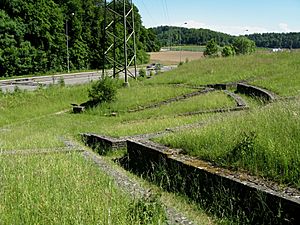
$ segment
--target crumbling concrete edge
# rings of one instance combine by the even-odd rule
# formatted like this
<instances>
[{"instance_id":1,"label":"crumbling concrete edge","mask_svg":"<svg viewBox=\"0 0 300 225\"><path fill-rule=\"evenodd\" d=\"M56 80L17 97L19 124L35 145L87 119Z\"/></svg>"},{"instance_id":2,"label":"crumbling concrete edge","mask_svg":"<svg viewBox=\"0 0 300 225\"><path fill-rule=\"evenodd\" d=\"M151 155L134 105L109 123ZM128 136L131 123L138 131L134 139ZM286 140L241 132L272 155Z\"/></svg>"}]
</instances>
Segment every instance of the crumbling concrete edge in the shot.
<instances>
[{"instance_id":1,"label":"crumbling concrete edge","mask_svg":"<svg viewBox=\"0 0 300 225\"><path fill-rule=\"evenodd\" d=\"M265 101L266 102L272 102L278 99L277 95L268 90L262 88L247 84L243 83L238 83L237 86L237 92L240 93L246 94L246 95L258 97Z\"/></svg>"},{"instance_id":2,"label":"crumbling concrete edge","mask_svg":"<svg viewBox=\"0 0 300 225\"><path fill-rule=\"evenodd\" d=\"M170 172L174 177L170 175L169 179L176 179L179 173L181 178L183 176L183 182L190 181L191 179L201 177L201 179L196 182L188 182L188 188L182 188L179 190L186 190L187 192L191 189L207 192L217 189L221 185L231 193L237 193L241 197L247 196L247 201L251 200L252 196L257 197L258 195L264 199L264 204L273 212L273 216L280 211L284 217L285 224L299 224L300 220L300 198L295 198L282 193L277 192L269 188L248 181L242 180L230 175L226 175L215 169L211 170L206 163L204 167L196 158L180 154L180 151L171 149L153 142L145 141L127 140L127 149L129 160L129 168L134 170L136 167L140 172L144 172L148 174L152 172L156 169L155 165L160 167L161 163L165 164L165 169L172 169L176 165L177 170L174 176L174 172ZM246 206L253 204L254 206L259 208L259 204L261 204L257 199L253 199L253 202L247 202ZM192 187L193 184L202 186L202 188L196 187ZM256 219L264 221L267 218L258 218ZM209 193L204 194L214 195L213 191ZM238 200L243 202L243 199ZM187 180L184 179L188 176Z\"/></svg>"}]
</instances>

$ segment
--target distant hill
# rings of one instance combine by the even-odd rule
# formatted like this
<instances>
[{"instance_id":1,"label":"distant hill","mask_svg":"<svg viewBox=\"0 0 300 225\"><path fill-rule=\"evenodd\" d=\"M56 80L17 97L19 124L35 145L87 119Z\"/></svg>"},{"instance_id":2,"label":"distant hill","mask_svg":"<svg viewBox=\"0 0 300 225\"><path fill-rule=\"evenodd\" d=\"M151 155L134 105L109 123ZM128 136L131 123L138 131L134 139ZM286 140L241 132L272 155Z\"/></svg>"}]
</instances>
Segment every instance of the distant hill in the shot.
<instances>
[{"instance_id":1,"label":"distant hill","mask_svg":"<svg viewBox=\"0 0 300 225\"><path fill-rule=\"evenodd\" d=\"M192 29L180 27L170 26L161 26L159 27L151 28L156 35L162 46L177 45L183 44L184 45L205 45L209 40L214 39L218 42L220 46L231 44L235 37L224 33L217 32L207 29L196 29L192 28Z\"/></svg>"},{"instance_id":2,"label":"distant hill","mask_svg":"<svg viewBox=\"0 0 300 225\"><path fill-rule=\"evenodd\" d=\"M179 45L206 45L208 40L215 39L220 46L228 45L232 43L236 37L231 35L206 29L201 29L189 28L170 26L159 26L151 29L157 36L158 39L162 46ZM257 47L272 48L300 48L300 33L264 33L262 34L257 34L245 35L247 37L255 42Z\"/></svg>"},{"instance_id":3,"label":"distant hill","mask_svg":"<svg viewBox=\"0 0 300 225\"><path fill-rule=\"evenodd\" d=\"M248 38L254 41L255 41L257 47L274 48L288 48L292 49L296 48L300 48L300 34L299 32L297 33L271 33L255 34L247 35Z\"/></svg>"}]
</instances>

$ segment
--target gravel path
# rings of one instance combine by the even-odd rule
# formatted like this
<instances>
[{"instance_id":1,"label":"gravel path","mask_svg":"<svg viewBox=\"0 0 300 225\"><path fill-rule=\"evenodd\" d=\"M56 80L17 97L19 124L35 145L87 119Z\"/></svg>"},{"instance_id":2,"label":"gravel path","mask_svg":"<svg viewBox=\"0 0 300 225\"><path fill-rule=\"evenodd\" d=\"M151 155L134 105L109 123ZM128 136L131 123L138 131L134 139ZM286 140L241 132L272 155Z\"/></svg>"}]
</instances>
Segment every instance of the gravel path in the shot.
<instances>
[{"instance_id":1,"label":"gravel path","mask_svg":"<svg viewBox=\"0 0 300 225\"><path fill-rule=\"evenodd\" d=\"M108 175L113 178L118 186L129 193L134 197L147 197L151 195L151 190L143 188L138 182L130 178L125 174L115 169L107 162L100 156L88 151L84 151L83 153L84 157L88 160L92 160L96 165ZM186 225L192 225L193 223L186 218L188 217L186 217L173 208L169 207L166 207L166 211L168 220L168 224L173 225L179 224Z\"/></svg>"}]
</instances>

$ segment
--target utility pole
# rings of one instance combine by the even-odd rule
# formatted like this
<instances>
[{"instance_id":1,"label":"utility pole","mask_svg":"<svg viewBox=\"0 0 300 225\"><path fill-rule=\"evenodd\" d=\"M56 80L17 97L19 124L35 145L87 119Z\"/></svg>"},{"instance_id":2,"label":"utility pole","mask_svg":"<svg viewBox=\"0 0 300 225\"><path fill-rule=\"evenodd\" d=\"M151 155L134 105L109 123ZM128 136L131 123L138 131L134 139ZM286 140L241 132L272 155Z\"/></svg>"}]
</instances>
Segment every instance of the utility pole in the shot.
<instances>
[{"instance_id":1,"label":"utility pole","mask_svg":"<svg viewBox=\"0 0 300 225\"><path fill-rule=\"evenodd\" d=\"M69 43L68 28L68 19L66 19L66 42L67 56L67 69L68 73L70 72L70 68L69 57Z\"/></svg>"},{"instance_id":2,"label":"utility pole","mask_svg":"<svg viewBox=\"0 0 300 225\"><path fill-rule=\"evenodd\" d=\"M182 27L180 27L180 63L182 63ZM188 23L186 22L183 24L185 25Z\"/></svg>"},{"instance_id":3,"label":"utility pole","mask_svg":"<svg viewBox=\"0 0 300 225\"><path fill-rule=\"evenodd\" d=\"M103 50L103 75L104 77L105 68L109 65L113 67L113 77L116 78L120 73L124 73L124 85L127 86L129 85L128 80L128 76L136 79L137 75L136 58L136 46L135 31L134 10L132 0L114 0L110 1L104 0L104 12L103 35L103 44L102 42ZM123 28L123 32L122 36L116 33L116 24L121 24ZM123 59L118 58L116 54L116 49L121 49L123 55ZM122 12L116 10L117 8L120 9L122 8ZM133 72L129 68L133 66Z\"/></svg>"},{"instance_id":4,"label":"utility pole","mask_svg":"<svg viewBox=\"0 0 300 225\"><path fill-rule=\"evenodd\" d=\"M69 57L70 59L69 54L69 37L68 32L69 34L68 29L68 17L66 20L66 29L65 27L66 31L66 42L67 58L67 70L69 74L70 71L70 61ZM70 14L73 16L76 14L72 13Z\"/></svg>"}]
</instances>

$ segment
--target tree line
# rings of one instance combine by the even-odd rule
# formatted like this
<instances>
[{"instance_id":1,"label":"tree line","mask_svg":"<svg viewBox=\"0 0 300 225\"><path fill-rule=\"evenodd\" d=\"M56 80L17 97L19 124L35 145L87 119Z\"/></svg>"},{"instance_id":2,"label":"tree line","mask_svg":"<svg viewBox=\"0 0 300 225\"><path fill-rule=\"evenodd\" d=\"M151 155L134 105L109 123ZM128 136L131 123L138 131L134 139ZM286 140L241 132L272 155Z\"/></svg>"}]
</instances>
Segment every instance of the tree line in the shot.
<instances>
[{"instance_id":1,"label":"tree line","mask_svg":"<svg viewBox=\"0 0 300 225\"><path fill-rule=\"evenodd\" d=\"M71 70L101 69L103 65L103 48L102 43L103 39L104 9L104 0L34 0L1 0L0 9L0 76L24 75L29 74L52 72L61 72L67 70L67 37L66 32L68 33L69 59ZM134 5L135 25L138 63L144 63L148 61L150 57L145 52L156 51L160 50L160 45L153 31L144 27L138 10ZM115 36L123 36L123 27L120 25L116 25ZM117 1L116 9L122 16L123 12L122 1ZM121 44L117 49L117 53L121 51ZM120 52L116 57L123 58Z\"/></svg>"},{"instance_id":2,"label":"tree line","mask_svg":"<svg viewBox=\"0 0 300 225\"><path fill-rule=\"evenodd\" d=\"M234 37L230 35L223 33L217 32L207 29L201 29L203 28L198 29L190 28L192 29L182 27L168 26L158 26L160 27L151 28L156 35L162 46L179 45L206 45L207 42L213 39L221 46L224 46L233 43Z\"/></svg>"},{"instance_id":3,"label":"tree line","mask_svg":"<svg viewBox=\"0 0 300 225\"><path fill-rule=\"evenodd\" d=\"M207 29L190 29L181 27L169 26L160 26L152 29L157 36L162 46L179 45L206 45L210 40L214 40L221 46L232 45L237 37L225 33L217 32ZM255 42L257 47L272 48L300 48L300 33L263 33L261 34L256 34L246 35L246 37Z\"/></svg>"},{"instance_id":4,"label":"tree line","mask_svg":"<svg viewBox=\"0 0 300 225\"><path fill-rule=\"evenodd\" d=\"M247 35L247 37L255 42L258 47L273 48L290 48L288 49L300 48L300 33L296 33L294 32L292 33L271 33L255 34Z\"/></svg>"}]
</instances>

